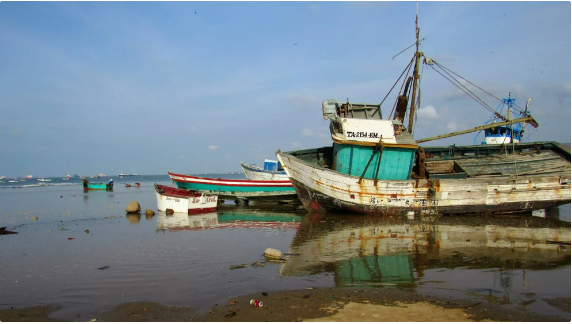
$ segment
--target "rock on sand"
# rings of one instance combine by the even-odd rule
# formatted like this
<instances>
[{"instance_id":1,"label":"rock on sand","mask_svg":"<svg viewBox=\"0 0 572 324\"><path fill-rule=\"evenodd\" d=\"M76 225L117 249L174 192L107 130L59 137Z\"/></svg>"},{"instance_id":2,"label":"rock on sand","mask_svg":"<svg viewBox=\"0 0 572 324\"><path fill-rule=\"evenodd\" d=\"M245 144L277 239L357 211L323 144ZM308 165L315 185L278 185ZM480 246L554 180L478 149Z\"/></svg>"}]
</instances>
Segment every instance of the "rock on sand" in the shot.
<instances>
[{"instance_id":1,"label":"rock on sand","mask_svg":"<svg viewBox=\"0 0 572 324\"><path fill-rule=\"evenodd\" d=\"M126 212L129 213L139 213L141 210L140 204L136 201L131 201L126 208Z\"/></svg>"},{"instance_id":2,"label":"rock on sand","mask_svg":"<svg viewBox=\"0 0 572 324\"><path fill-rule=\"evenodd\" d=\"M282 258L282 254L279 250L271 248L267 248L264 253L265 257L273 259L280 259Z\"/></svg>"}]
</instances>

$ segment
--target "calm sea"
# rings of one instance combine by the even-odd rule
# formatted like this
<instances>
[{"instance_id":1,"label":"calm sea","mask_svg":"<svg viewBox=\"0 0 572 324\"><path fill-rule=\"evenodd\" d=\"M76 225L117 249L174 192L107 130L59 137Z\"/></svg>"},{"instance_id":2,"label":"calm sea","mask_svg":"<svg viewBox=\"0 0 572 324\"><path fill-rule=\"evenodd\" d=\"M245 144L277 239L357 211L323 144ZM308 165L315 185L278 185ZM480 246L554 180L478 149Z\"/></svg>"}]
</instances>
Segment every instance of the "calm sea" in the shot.
<instances>
[{"instance_id":1,"label":"calm sea","mask_svg":"<svg viewBox=\"0 0 572 324\"><path fill-rule=\"evenodd\" d=\"M255 206L240 209L228 202L216 212L193 216L178 214L168 216L158 211L152 183L171 185L168 175L115 177L114 192L83 192L79 179L52 178L49 182L28 181L16 183L0 183L0 226L19 234L0 236L0 308L21 307L50 303L62 304L62 308L54 316L74 321L85 321L120 303L136 301L154 301L170 305L189 305L205 310L210 306L247 293L317 287L348 286L388 289L412 288L421 293L489 301L510 307L522 307L534 312L558 316L570 320L570 314L549 305L551 299L561 297L570 298L570 246L561 242L570 242L570 204L551 210L548 219L527 217L415 219L361 216L308 214L287 206L271 210ZM286 263L266 263L263 268L254 263L262 261L265 248L274 248L288 254ZM156 211L156 216L126 217L125 208L130 201L138 201L142 208ZM203 175L215 178L245 178L241 175ZM245 268L229 270L232 265L248 264ZM92 182L107 182L108 178L88 179Z\"/></svg>"}]
</instances>

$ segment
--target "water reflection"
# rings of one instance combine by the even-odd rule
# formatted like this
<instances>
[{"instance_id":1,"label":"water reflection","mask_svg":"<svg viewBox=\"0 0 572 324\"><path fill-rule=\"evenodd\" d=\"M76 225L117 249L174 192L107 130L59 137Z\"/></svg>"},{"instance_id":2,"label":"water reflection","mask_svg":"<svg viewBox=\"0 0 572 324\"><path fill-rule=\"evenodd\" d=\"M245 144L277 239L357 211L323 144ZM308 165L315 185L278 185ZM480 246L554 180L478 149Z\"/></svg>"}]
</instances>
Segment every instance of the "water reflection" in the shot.
<instances>
[{"instance_id":1,"label":"water reflection","mask_svg":"<svg viewBox=\"0 0 572 324\"><path fill-rule=\"evenodd\" d=\"M185 230L203 230L217 228L258 228L281 229L298 229L303 217L295 214L287 213L279 213L267 211L245 210L237 209L232 211L216 212L193 215L188 215L184 213L175 213L167 216L165 212L158 212L156 232L171 232Z\"/></svg>"},{"instance_id":2,"label":"water reflection","mask_svg":"<svg viewBox=\"0 0 572 324\"><path fill-rule=\"evenodd\" d=\"M128 220L129 224L130 224L134 225L139 224L141 218L141 214L137 213L129 213L125 215Z\"/></svg>"},{"instance_id":3,"label":"water reflection","mask_svg":"<svg viewBox=\"0 0 572 324\"><path fill-rule=\"evenodd\" d=\"M418 286L425 283L426 272L440 269L492 269L495 273L494 288L501 292L510 289L512 277L519 275L526 284L526 270L552 269L570 265L570 224L553 219L518 217L495 218L473 217L446 218L426 217L410 220L406 218L368 216L364 217L332 216L309 213L303 220L291 246L291 254L280 270L281 276L295 276L333 272L336 286Z\"/></svg>"}]
</instances>

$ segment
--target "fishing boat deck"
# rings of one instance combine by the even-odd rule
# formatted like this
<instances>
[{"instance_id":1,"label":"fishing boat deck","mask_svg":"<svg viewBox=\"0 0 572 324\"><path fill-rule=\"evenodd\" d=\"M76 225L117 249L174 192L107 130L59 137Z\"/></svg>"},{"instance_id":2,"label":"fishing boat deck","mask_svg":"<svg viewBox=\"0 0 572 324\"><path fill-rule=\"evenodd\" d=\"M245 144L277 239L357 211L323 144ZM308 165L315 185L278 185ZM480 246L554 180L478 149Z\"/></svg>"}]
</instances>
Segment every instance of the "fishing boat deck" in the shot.
<instances>
[{"instance_id":1,"label":"fishing boat deck","mask_svg":"<svg viewBox=\"0 0 572 324\"><path fill-rule=\"evenodd\" d=\"M570 157L570 153L565 150L554 143L550 144L544 143L535 146L533 142L528 145L519 144L513 152L512 145L508 145L503 149L502 145L494 145L494 148L489 145L460 147L448 147L448 150L443 147L426 147L425 150L427 161L429 165L433 162L450 160L457 164L469 177L521 176L565 173L570 174L571 170Z\"/></svg>"}]
</instances>

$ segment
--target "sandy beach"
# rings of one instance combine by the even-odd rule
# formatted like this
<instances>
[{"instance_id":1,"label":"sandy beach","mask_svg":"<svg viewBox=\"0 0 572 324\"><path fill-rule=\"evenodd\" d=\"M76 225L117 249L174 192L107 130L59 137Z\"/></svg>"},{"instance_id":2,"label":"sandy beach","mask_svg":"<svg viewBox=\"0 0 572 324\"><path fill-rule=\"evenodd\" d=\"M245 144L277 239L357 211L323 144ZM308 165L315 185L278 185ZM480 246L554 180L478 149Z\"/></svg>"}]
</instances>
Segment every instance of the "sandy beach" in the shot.
<instances>
[{"instance_id":1,"label":"sandy beach","mask_svg":"<svg viewBox=\"0 0 572 324\"><path fill-rule=\"evenodd\" d=\"M505 307L472 299L459 300L419 295L410 290L392 289L368 289L364 290L329 288L251 294L232 298L225 305L213 305L208 311L201 313L191 307L169 306L153 302L138 302L122 304L91 319L93 321L116 322L120 321L155 322L165 322L169 321L180 322L188 321L201 322L299 322L303 321L312 322L468 322L472 321L549 322L570 321L559 317L534 314L521 307ZM35 307L0 311L0 321L66 321L58 318L51 318L50 314L59 308L55 304ZM556 307L570 313L570 298L549 301ZM248 304L251 299L263 300L263 307L255 307Z\"/></svg>"}]
</instances>

